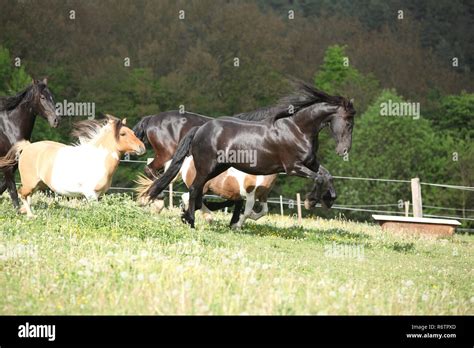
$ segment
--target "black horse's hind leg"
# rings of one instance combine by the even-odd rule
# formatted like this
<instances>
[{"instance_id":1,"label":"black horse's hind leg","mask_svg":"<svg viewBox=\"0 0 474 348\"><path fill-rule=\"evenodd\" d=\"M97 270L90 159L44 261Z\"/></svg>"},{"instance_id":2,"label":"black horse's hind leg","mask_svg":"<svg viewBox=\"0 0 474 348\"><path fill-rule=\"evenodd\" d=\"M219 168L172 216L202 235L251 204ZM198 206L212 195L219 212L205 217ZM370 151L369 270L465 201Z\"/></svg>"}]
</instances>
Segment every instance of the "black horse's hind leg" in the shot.
<instances>
[{"instance_id":1,"label":"black horse's hind leg","mask_svg":"<svg viewBox=\"0 0 474 348\"><path fill-rule=\"evenodd\" d=\"M222 167L216 168L216 164L212 163L205 168L198 170L199 161L198 163L195 159L195 164L197 171L196 176L193 183L189 188L189 201L188 210L182 214L182 221L191 225L192 228L194 228L195 216L195 210L202 208L203 193L203 189L206 182L217 176L229 168L227 167Z\"/></svg>"},{"instance_id":2,"label":"black horse's hind leg","mask_svg":"<svg viewBox=\"0 0 474 348\"><path fill-rule=\"evenodd\" d=\"M241 212L243 205L244 200L236 200L235 203L233 214L230 222L230 226L231 226L239 221Z\"/></svg>"},{"instance_id":3,"label":"black horse's hind leg","mask_svg":"<svg viewBox=\"0 0 474 348\"><path fill-rule=\"evenodd\" d=\"M1 196L6 189L7 189L7 184L5 179L3 179L0 184L0 194Z\"/></svg>"},{"instance_id":4,"label":"black horse's hind leg","mask_svg":"<svg viewBox=\"0 0 474 348\"><path fill-rule=\"evenodd\" d=\"M20 206L16 185L14 179L14 170L9 170L5 171L5 182L9 192L11 198L14 206L17 210Z\"/></svg>"},{"instance_id":5,"label":"black horse's hind leg","mask_svg":"<svg viewBox=\"0 0 474 348\"><path fill-rule=\"evenodd\" d=\"M191 228L195 228L195 212L196 208L200 208L202 204L202 194L204 185L207 180L200 178L196 178L192 184L189 189L189 200L188 209L182 215L182 221L189 224Z\"/></svg>"}]
</instances>

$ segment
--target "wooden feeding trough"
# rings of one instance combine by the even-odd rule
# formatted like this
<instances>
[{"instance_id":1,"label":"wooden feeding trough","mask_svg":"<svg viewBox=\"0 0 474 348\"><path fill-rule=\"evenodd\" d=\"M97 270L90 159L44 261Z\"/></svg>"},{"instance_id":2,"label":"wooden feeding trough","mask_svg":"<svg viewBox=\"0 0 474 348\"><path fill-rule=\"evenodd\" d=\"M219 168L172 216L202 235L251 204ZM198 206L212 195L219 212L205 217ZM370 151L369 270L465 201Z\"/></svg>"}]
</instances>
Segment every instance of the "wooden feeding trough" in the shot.
<instances>
[{"instance_id":1,"label":"wooden feeding trough","mask_svg":"<svg viewBox=\"0 0 474 348\"><path fill-rule=\"evenodd\" d=\"M416 217L409 217L386 215L371 215L375 220L379 222L383 230L388 230L393 232L409 234L417 234L430 235L436 237L451 236L455 231L456 226L462 225L458 220L430 218Z\"/></svg>"}]
</instances>

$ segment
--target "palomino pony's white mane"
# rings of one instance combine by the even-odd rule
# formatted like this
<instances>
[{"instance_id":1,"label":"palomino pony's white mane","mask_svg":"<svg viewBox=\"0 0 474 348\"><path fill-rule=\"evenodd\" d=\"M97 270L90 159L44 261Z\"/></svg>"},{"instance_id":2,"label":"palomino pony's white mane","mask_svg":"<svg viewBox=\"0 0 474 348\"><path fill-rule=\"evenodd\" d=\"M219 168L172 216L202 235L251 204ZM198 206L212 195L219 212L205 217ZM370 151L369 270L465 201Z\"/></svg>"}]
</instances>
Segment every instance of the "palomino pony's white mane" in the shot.
<instances>
[{"instance_id":1,"label":"palomino pony's white mane","mask_svg":"<svg viewBox=\"0 0 474 348\"><path fill-rule=\"evenodd\" d=\"M90 144L102 136L104 133L112 131L112 125L109 121L109 118L101 121L93 120L87 120L78 122L74 124L73 129L71 133L72 136L78 139L78 142L73 145L78 146ZM113 119L116 123L116 127L120 127L121 123L119 119Z\"/></svg>"}]
</instances>

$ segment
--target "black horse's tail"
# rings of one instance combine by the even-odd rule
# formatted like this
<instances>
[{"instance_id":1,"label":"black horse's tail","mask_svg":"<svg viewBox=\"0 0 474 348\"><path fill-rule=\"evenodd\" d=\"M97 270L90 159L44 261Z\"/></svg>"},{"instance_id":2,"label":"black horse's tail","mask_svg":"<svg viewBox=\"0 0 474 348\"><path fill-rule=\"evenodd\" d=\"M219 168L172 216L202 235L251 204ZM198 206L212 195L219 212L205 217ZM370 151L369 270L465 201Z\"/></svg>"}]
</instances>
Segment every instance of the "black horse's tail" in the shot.
<instances>
[{"instance_id":1,"label":"black horse's tail","mask_svg":"<svg viewBox=\"0 0 474 348\"><path fill-rule=\"evenodd\" d=\"M155 180L148 190L147 193L150 199L155 199L170 183L174 179L178 173L186 156L188 155L193 139L199 127L192 128L180 142L169 167L159 178Z\"/></svg>"},{"instance_id":2,"label":"black horse's tail","mask_svg":"<svg viewBox=\"0 0 474 348\"><path fill-rule=\"evenodd\" d=\"M205 200L204 203L207 208L212 211L214 211L219 210L224 208L234 206L236 201L228 200L221 202L213 202Z\"/></svg>"},{"instance_id":3,"label":"black horse's tail","mask_svg":"<svg viewBox=\"0 0 474 348\"><path fill-rule=\"evenodd\" d=\"M151 118L151 116L146 116L142 118L141 118L139 122L133 127L133 131L137 137L138 138L143 142L147 141L146 135L147 127L148 129L148 124Z\"/></svg>"}]
</instances>

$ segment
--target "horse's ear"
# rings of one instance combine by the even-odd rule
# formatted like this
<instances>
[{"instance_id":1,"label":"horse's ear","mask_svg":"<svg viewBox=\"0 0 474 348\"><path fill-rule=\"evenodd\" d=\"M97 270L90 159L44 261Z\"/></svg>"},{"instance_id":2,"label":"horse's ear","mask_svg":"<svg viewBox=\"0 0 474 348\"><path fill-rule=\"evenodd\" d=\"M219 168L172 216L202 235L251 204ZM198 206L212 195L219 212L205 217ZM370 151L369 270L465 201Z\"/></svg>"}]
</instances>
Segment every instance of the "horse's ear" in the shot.
<instances>
[{"instance_id":1,"label":"horse's ear","mask_svg":"<svg viewBox=\"0 0 474 348\"><path fill-rule=\"evenodd\" d=\"M48 82L48 81L47 77L46 77L45 78L44 77L42 81L46 86Z\"/></svg>"},{"instance_id":2,"label":"horse's ear","mask_svg":"<svg viewBox=\"0 0 474 348\"><path fill-rule=\"evenodd\" d=\"M122 124L125 125L126 125L126 118L122 119Z\"/></svg>"},{"instance_id":3,"label":"horse's ear","mask_svg":"<svg viewBox=\"0 0 474 348\"><path fill-rule=\"evenodd\" d=\"M35 85L39 83L39 80L32 79L32 84Z\"/></svg>"}]
</instances>

